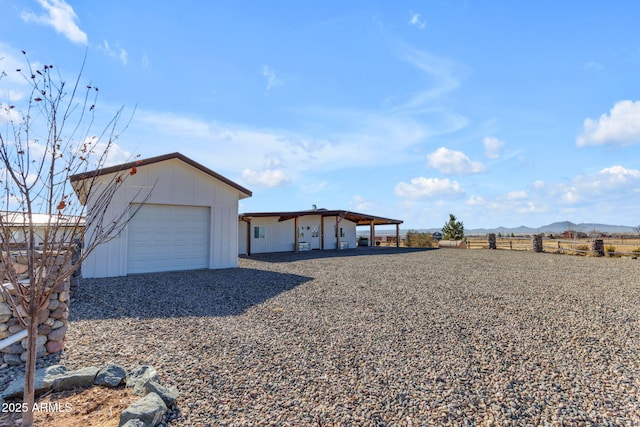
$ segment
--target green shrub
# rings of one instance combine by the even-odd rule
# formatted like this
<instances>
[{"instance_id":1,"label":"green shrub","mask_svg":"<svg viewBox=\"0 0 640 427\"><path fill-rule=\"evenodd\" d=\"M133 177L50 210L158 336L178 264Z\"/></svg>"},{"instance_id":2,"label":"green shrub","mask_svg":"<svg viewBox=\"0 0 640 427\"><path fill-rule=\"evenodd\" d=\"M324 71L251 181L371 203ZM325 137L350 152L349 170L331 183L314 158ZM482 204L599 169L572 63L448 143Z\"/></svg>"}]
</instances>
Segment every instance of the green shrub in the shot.
<instances>
[{"instance_id":1,"label":"green shrub","mask_svg":"<svg viewBox=\"0 0 640 427\"><path fill-rule=\"evenodd\" d=\"M605 253L609 256L614 256L614 252L616 251L616 247L612 245L607 245L605 248Z\"/></svg>"},{"instance_id":2,"label":"green shrub","mask_svg":"<svg viewBox=\"0 0 640 427\"><path fill-rule=\"evenodd\" d=\"M408 230L405 240L405 244L407 247L420 248L429 248L435 246L435 240L432 235L432 234L424 232L420 232L413 230Z\"/></svg>"}]
</instances>

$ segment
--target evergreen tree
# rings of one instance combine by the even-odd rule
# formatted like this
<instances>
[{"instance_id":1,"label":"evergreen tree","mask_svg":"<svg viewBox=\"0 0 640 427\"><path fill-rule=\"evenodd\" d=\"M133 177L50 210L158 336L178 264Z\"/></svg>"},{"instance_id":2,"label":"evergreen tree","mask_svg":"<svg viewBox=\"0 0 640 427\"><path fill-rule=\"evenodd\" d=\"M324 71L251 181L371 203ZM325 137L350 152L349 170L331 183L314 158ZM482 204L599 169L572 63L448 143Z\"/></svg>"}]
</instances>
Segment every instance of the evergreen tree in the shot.
<instances>
[{"instance_id":1,"label":"evergreen tree","mask_svg":"<svg viewBox=\"0 0 640 427\"><path fill-rule=\"evenodd\" d=\"M453 214L449 214L449 220L442 229L443 237L446 240L460 240L464 239L464 227L463 222L457 220Z\"/></svg>"}]
</instances>

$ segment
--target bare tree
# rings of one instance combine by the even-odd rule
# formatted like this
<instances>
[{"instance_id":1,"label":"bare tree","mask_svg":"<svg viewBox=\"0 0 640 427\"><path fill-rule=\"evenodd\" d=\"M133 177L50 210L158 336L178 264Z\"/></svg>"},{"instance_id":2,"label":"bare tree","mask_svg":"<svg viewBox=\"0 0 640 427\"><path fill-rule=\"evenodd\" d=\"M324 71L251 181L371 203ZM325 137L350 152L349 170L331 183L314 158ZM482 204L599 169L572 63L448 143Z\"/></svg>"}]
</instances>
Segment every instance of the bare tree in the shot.
<instances>
[{"instance_id":1,"label":"bare tree","mask_svg":"<svg viewBox=\"0 0 640 427\"><path fill-rule=\"evenodd\" d=\"M107 216L108 207L114 194L136 170L130 167L115 174L107 180L89 172L104 167L119 135L129 124L120 125L124 108L119 109L107 124L100 127L100 132L94 135L96 105L99 89L91 84L80 84L84 62L75 80L68 87L59 72L51 65L36 66L31 63L24 52L25 68L14 71L25 80L28 93L18 107L11 101L0 103L0 176L2 187L0 221L0 256L2 280L11 284L7 288L0 286L3 292L13 294L15 300L7 295L6 299L28 332L28 343L25 373L24 403L29 412L23 414L23 426L33 425L34 389L39 310L47 306L50 295L60 284L68 279L93 249L118 235L126 225L132 213L127 210ZM75 241L85 241L79 262L72 263L73 250L69 250ZM20 255L26 258L26 272L18 272L14 260L16 248L21 248ZM85 213L85 205L78 200L76 193L83 199L91 199L95 208ZM69 176L84 176L75 189L70 182ZM0 78L9 76L13 71L5 70ZM85 235L85 227L90 227L92 233Z\"/></svg>"}]
</instances>

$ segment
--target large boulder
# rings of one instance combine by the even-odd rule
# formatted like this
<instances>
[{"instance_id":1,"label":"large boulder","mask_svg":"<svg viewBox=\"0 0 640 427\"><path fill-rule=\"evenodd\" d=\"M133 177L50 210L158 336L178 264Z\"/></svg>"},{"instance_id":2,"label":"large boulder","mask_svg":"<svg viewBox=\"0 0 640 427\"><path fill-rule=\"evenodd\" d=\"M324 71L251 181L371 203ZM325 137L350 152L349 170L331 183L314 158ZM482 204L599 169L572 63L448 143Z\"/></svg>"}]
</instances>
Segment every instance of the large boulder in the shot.
<instances>
[{"instance_id":1,"label":"large boulder","mask_svg":"<svg viewBox=\"0 0 640 427\"><path fill-rule=\"evenodd\" d=\"M66 367L62 365L56 365L45 368L37 369L35 373L35 393L38 394L45 392L51 389L54 381L60 376L66 373ZM0 398L5 400L20 397L24 394L24 386L25 378L24 374L20 374L4 391L0 396Z\"/></svg>"},{"instance_id":2,"label":"large boulder","mask_svg":"<svg viewBox=\"0 0 640 427\"><path fill-rule=\"evenodd\" d=\"M126 384L128 388L133 388L135 394L139 395L143 395L147 393L147 389L146 386L149 381L154 381L158 382L159 380L158 372L152 366L144 365L130 373L126 380Z\"/></svg>"},{"instance_id":3,"label":"large boulder","mask_svg":"<svg viewBox=\"0 0 640 427\"><path fill-rule=\"evenodd\" d=\"M99 371L95 379L94 384L102 386L115 387L119 386L125 379L127 374L125 369L121 366L114 364L108 364Z\"/></svg>"},{"instance_id":4,"label":"large boulder","mask_svg":"<svg viewBox=\"0 0 640 427\"><path fill-rule=\"evenodd\" d=\"M165 412L167 411L167 407L161 397L154 393L150 393L132 404L121 413L120 418L119 426L122 427L132 420L138 420L142 421L145 427L151 427L155 426L161 422Z\"/></svg>"},{"instance_id":5,"label":"large boulder","mask_svg":"<svg viewBox=\"0 0 640 427\"><path fill-rule=\"evenodd\" d=\"M92 386L100 368L95 367L87 367L80 369L67 372L59 376L53 382L52 386L55 391L61 391Z\"/></svg>"},{"instance_id":6,"label":"large boulder","mask_svg":"<svg viewBox=\"0 0 640 427\"><path fill-rule=\"evenodd\" d=\"M146 388L149 393L155 393L159 395L165 403L167 407L171 406L177 399L179 397L179 393L177 387L167 387L162 385L155 381L150 381L146 383Z\"/></svg>"}]
</instances>

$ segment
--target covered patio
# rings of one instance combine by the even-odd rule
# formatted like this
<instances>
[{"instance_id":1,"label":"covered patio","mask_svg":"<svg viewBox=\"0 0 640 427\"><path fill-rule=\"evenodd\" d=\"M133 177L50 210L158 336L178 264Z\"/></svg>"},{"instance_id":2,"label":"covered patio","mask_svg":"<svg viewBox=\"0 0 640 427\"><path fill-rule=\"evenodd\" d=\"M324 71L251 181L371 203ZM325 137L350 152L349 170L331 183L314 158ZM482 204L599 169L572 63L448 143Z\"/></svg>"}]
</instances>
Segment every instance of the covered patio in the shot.
<instances>
[{"instance_id":1,"label":"covered patio","mask_svg":"<svg viewBox=\"0 0 640 427\"><path fill-rule=\"evenodd\" d=\"M375 227L381 225L395 225L396 237L396 246L399 247L400 237L400 225L404 221L345 210L312 209L310 210L274 212L256 212L239 214L239 219L246 224L244 235L246 244L245 251L249 256L252 251L252 240L260 237L261 230L254 226L254 234L251 233L251 228L257 219L275 221L282 223L293 220L293 228L281 228L273 233L280 236L264 236L265 239L282 239L293 244L293 251L308 250L309 242L301 240L305 237L304 227L318 240L315 247L311 246L310 249L345 249L351 245L355 246L355 228L359 226L369 226L369 246L375 245ZM304 219L312 217L320 218L318 228L310 227ZM345 224L350 224L346 232L342 224L346 220ZM352 235L353 239L346 238ZM352 226L353 232L349 232Z\"/></svg>"}]
</instances>

